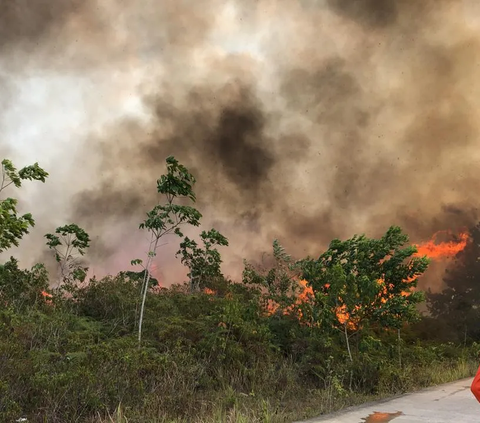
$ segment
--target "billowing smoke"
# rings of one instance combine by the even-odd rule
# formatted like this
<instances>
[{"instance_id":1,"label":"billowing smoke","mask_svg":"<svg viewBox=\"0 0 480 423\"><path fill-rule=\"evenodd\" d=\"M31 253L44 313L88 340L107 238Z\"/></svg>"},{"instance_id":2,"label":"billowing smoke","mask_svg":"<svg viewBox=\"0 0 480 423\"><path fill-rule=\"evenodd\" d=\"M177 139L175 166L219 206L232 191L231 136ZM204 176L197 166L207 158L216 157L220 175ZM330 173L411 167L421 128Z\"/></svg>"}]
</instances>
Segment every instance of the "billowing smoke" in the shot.
<instances>
[{"instance_id":1,"label":"billowing smoke","mask_svg":"<svg viewBox=\"0 0 480 423\"><path fill-rule=\"evenodd\" d=\"M57 0L29 8L21 2L0 1L0 48L0 89L14 97L2 110L1 122L7 122L8 141L19 161L40 161L53 174L45 187L29 189L24 196L25 206L35 212L39 227L22 246L30 245L28 259L39 258L42 234L65 222L74 221L88 230L94 239L91 258L94 269L114 271L127 266L130 259L143 254L148 242L135 230L146 211L156 202L155 181L164 171L164 159L172 153L197 176L198 206L204 215L204 227L216 226L230 239L231 247L224 252L227 274L238 275L242 258L257 258L277 237L294 256L317 255L334 236L344 238L360 232L377 237L393 224L401 225L416 243L443 229L457 230L478 221L479 95L477 68L480 58L480 12L473 3L456 0L306 0L298 2L275 0L199 1L131 1L77 2ZM175 246L172 240L159 263L170 283L179 268L171 263Z\"/></svg>"}]
</instances>

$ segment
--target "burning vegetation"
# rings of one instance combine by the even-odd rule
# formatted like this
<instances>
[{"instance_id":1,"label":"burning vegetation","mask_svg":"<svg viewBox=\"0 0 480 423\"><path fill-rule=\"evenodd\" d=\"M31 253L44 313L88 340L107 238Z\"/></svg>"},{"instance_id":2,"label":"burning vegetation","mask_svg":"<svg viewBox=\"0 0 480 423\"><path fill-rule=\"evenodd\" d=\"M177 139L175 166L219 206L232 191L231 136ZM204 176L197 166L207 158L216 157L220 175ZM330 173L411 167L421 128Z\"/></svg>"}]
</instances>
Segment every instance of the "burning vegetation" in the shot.
<instances>
[{"instance_id":1,"label":"burning vegetation","mask_svg":"<svg viewBox=\"0 0 480 423\"><path fill-rule=\"evenodd\" d=\"M139 226L150 235L146 260L134 259L129 263L142 271L127 270L104 278L89 277L85 259L91 242L89 234L76 224L67 224L44 236L58 267L58 280L54 282L42 263L24 270L14 258L0 265L0 353L9 358L0 362L0 419L11 421L26 415L31 421L67 421L95 419L106 409L106 416L125 405L128 414L144 422L162 416L169 419L182 418L194 422L203 403L202 419L220 415L223 422L243 413L235 405L205 406L206 396L212 405L231 391L238 405L247 398L260 396L259 402L249 403L247 421L259 421L267 403L283 400L288 397L301 406L307 397L317 404L319 394L329 399L316 413L332 411L337 400L353 401L359 394L386 393L384 385L396 393L409 384L410 389L426 385L422 374L441 370L442 381L468 374L478 366L475 357L480 296L472 295L471 272L478 260L479 228L443 241L437 233L427 242L413 246L401 228L393 225L378 239L359 234L345 240L336 239L316 258L293 259L276 239L273 243L273 253L261 266L245 261L241 282L226 279L221 271L222 257L218 248L228 247L229 242L217 229L203 230L196 238L183 232L189 226L199 226L203 216L196 207L195 178L173 155L166 159L167 172L157 180L158 201ZM15 199L0 200L0 249L7 250L18 244L35 222L31 214L19 215ZM422 316L417 307L425 301L425 293L417 288L418 281L426 272L430 260L446 260L456 253L453 278L446 278L447 290L427 296L431 316ZM171 236L179 239L178 259L188 268L188 282L165 287L154 259ZM17 170L10 161L3 161L3 189L18 188L27 180L45 181L48 174L36 164ZM268 407L267 412L285 421L285 412ZM446 345L441 338L449 334L448 328L457 334ZM151 398L153 406L137 408ZM431 324L443 329L431 333ZM292 392L302 393L299 399Z\"/></svg>"},{"instance_id":2,"label":"burning vegetation","mask_svg":"<svg viewBox=\"0 0 480 423\"><path fill-rule=\"evenodd\" d=\"M441 260L450 259L454 257L464 250L470 238L469 232L463 232L456 236L448 231L442 231L434 234L430 240L414 246L418 251L412 255L415 257L426 257L431 260ZM295 299L293 304L282 309L277 302L272 299L267 299L266 311L268 315L273 315L277 313L282 313L286 315L296 316L302 322L304 317L301 309L314 302L315 296L312 287L307 280L292 277L292 284L298 284L291 295ZM353 330L357 328L358 322L354 317L350 315L345 304L336 307L336 315L338 322L342 325L347 325L349 329ZM382 303L387 303L389 294L393 287L392 285L386 286L383 277L377 280L379 287L378 297ZM410 285L407 290L400 292L404 296L410 296L411 290L415 290L415 285ZM454 240L438 242L438 237L446 235L455 238ZM416 282L417 276L411 276L404 281L407 283ZM326 283L323 290L327 295L330 287L330 283ZM361 307L357 305L354 311L358 312Z\"/></svg>"},{"instance_id":3,"label":"burning vegetation","mask_svg":"<svg viewBox=\"0 0 480 423\"><path fill-rule=\"evenodd\" d=\"M2 141L0 152L23 162L27 150L52 171L50 176L36 164L17 170L10 161L3 161L0 207L0 421L33 421L106 421L126 411L129 421L236 421L296 420L314 403L314 412L325 413L363 398L398 393L463 376L476 369L480 336L480 231L476 190L478 183L480 21L463 0L306 0L301 2L272 0L189 0L139 1L59 0L0 0L0 127L8 146ZM33 179L40 182L50 181L36 191L20 191L18 203L8 192ZM258 258L274 238L272 257ZM160 164L167 158L167 173L157 180Z\"/></svg>"}]
</instances>

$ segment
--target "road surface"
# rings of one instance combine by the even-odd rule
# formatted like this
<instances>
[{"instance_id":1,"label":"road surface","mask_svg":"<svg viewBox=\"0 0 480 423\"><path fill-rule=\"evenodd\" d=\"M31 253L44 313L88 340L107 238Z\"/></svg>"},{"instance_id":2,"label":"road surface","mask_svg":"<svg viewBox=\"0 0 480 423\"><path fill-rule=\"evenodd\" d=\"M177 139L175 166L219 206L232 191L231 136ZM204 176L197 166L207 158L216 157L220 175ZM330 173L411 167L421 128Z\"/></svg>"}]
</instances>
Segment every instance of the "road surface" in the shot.
<instances>
[{"instance_id":1,"label":"road surface","mask_svg":"<svg viewBox=\"0 0 480 423\"><path fill-rule=\"evenodd\" d=\"M470 390L470 385L473 379L469 378L452 383L431 388L414 393L405 395L389 400L367 404L362 406L351 408L345 411L308 420L303 423L382 423L386 422L399 423L405 422L412 423L480 423L480 405L473 396Z\"/></svg>"}]
</instances>

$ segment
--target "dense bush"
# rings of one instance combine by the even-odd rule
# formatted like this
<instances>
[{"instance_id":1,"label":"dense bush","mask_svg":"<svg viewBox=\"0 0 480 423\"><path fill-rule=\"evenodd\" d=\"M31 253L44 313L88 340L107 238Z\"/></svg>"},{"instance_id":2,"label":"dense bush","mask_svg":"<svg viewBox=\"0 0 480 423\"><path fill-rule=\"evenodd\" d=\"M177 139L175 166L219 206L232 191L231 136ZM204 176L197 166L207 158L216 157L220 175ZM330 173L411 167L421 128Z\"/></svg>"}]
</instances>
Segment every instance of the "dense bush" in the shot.
<instances>
[{"instance_id":1,"label":"dense bush","mask_svg":"<svg viewBox=\"0 0 480 423\"><path fill-rule=\"evenodd\" d=\"M190 421L220 412L226 413L245 402L260 415L266 412L263 408L266 404L279 421L287 421L288 412L296 409L290 402L316 397L319 401L311 412L323 412L363 397L398 393L440 382L454 376L466 376L472 371L478 348L475 344L467 349L453 344L426 344L410 333L401 346L402 366L398 362L396 333L383 333L381 337L372 330L353 341L354 361L348 359L341 334L327 334L319 328L309 327L288 315L265 315L257 290L230 283L223 295L207 293L188 294L188 288L175 287L148 293L144 345L139 349L135 335L135 317L138 313L139 284L122 275L94 281L78 291L75 298L58 300L54 295L52 304L32 298L29 308L16 311L6 307L1 313L0 370L0 421L12 421L22 416L40 422L90 421L113 412L121 404L128 421L170 421L181 418Z\"/></svg>"}]
</instances>

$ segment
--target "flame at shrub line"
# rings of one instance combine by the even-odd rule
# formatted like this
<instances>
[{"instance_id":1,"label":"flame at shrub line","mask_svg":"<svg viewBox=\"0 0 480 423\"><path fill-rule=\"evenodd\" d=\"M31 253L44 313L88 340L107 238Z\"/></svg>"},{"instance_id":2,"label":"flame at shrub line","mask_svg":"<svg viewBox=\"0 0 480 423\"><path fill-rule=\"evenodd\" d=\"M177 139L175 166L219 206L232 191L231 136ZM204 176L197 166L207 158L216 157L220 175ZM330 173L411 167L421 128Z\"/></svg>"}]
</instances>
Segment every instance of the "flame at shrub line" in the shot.
<instances>
[{"instance_id":1,"label":"flame at shrub line","mask_svg":"<svg viewBox=\"0 0 480 423\"><path fill-rule=\"evenodd\" d=\"M469 235L466 231L459 234L458 241L448 241L436 243L437 238L441 233L445 233L449 234L449 231L439 231L433 235L430 240L421 244L416 244L417 252L412 257L421 257L425 256L436 261L453 257L460 252L464 250L469 240ZM302 321L304 316L301 305L313 302L314 296L313 288L309 286L307 280L303 279L298 281L301 291L293 305L287 307L281 311L283 315L296 315L299 321ZM351 319L350 313L346 309L346 305L337 307L336 314L338 322L342 325L347 325L348 329L354 330L358 327L358 323ZM279 311L280 305L272 299L268 299L265 307L267 315L273 315ZM158 266L153 262L151 269L152 276L160 276ZM52 301L52 295L43 290L41 294L50 305ZM204 288L203 292L208 295L216 295L215 291L209 288ZM410 292L405 291L401 294L405 296L410 295ZM413 281L417 278L412 276L407 282ZM379 284L385 283L383 279L378 279ZM386 298L382 296L381 301L386 302ZM325 288L328 289L330 285L326 283ZM383 293L385 295L387 287L385 287Z\"/></svg>"},{"instance_id":2,"label":"flame at shrub line","mask_svg":"<svg viewBox=\"0 0 480 423\"><path fill-rule=\"evenodd\" d=\"M440 231L435 233L429 241L419 244L415 244L417 251L412 257L421 257L425 256L434 260L441 260L453 257L465 249L469 239L469 235L467 231L460 233L458 237L458 241L448 241L436 243L437 238L441 233L452 234L448 231ZM291 314L295 310L295 306L299 306L312 300L314 296L312 287L308 285L308 281L301 279L298 283L303 288L294 305L287 308L281 312L285 315ZM338 322L342 325L347 324L348 328L354 330L358 326L355 322L350 320L351 318L348 312L345 305L337 307L336 314ZM268 315L272 315L278 312L280 305L274 301L270 299L267 304L266 310ZM297 317L301 320L303 316L302 311L297 309ZM401 294L405 296L410 295L410 292L405 291ZM418 277L412 277L406 281L411 282ZM384 282L381 278L378 281L379 285ZM325 288L329 289L329 284L326 284ZM385 297L380 300L385 303ZM413 286L411 289L414 290Z\"/></svg>"}]
</instances>

